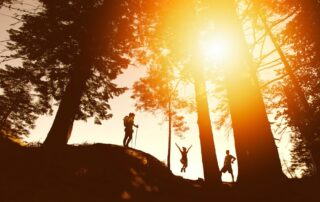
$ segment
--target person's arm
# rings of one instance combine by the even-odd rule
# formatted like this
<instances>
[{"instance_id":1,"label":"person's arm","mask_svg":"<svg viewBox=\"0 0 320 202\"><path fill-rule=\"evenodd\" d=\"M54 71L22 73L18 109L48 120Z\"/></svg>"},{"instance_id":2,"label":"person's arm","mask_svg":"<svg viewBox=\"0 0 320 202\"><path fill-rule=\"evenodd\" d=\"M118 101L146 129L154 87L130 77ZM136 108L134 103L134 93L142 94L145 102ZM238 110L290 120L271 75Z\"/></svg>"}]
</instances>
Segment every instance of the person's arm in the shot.
<instances>
[{"instance_id":1,"label":"person's arm","mask_svg":"<svg viewBox=\"0 0 320 202\"><path fill-rule=\"evenodd\" d=\"M232 158L232 164L236 159L233 155Z\"/></svg>"},{"instance_id":2,"label":"person's arm","mask_svg":"<svg viewBox=\"0 0 320 202\"><path fill-rule=\"evenodd\" d=\"M188 148L187 152L191 149L192 145Z\"/></svg>"},{"instance_id":3,"label":"person's arm","mask_svg":"<svg viewBox=\"0 0 320 202\"><path fill-rule=\"evenodd\" d=\"M138 125L134 123L134 119L132 119L132 125L137 128L138 128Z\"/></svg>"},{"instance_id":4,"label":"person's arm","mask_svg":"<svg viewBox=\"0 0 320 202\"><path fill-rule=\"evenodd\" d=\"M179 150L181 153L182 151L178 145L177 144L176 142L175 144Z\"/></svg>"}]
</instances>

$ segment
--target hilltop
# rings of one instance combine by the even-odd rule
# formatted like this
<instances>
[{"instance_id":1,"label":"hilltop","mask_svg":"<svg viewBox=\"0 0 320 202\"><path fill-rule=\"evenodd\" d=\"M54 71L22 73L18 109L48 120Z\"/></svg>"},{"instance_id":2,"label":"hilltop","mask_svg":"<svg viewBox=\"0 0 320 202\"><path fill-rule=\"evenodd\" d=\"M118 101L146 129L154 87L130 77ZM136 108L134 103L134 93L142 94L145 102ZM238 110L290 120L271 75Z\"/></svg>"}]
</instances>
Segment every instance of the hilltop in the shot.
<instances>
[{"instance_id":1,"label":"hilltop","mask_svg":"<svg viewBox=\"0 0 320 202\"><path fill-rule=\"evenodd\" d=\"M249 189L227 185L215 189L205 187L203 182L184 179L171 173L164 164L149 154L136 150L108 144L100 144L76 146L69 145L53 152L41 147L23 147L7 141L1 141L0 148L0 158L1 162L0 171L0 201L39 201L43 202L68 201L113 201L135 201L139 202L148 201L156 202L165 201L228 201L281 201L285 200L298 201L315 201L316 186L307 192L298 189L307 185L296 182L291 184L290 189L283 189L283 187L273 187L269 190Z\"/></svg>"},{"instance_id":2,"label":"hilltop","mask_svg":"<svg viewBox=\"0 0 320 202\"><path fill-rule=\"evenodd\" d=\"M122 201L179 201L183 199L188 201L190 199L188 195L190 189L194 189L190 182L174 175L167 169L165 165L150 155L141 151L136 150L113 145L101 144L78 146L66 146L55 152L48 151L40 147L28 148L12 144L2 145L0 154L1 164L0 171L1 179L0 183L1 188L0 201Z\"/></svg>"}]
</instances>

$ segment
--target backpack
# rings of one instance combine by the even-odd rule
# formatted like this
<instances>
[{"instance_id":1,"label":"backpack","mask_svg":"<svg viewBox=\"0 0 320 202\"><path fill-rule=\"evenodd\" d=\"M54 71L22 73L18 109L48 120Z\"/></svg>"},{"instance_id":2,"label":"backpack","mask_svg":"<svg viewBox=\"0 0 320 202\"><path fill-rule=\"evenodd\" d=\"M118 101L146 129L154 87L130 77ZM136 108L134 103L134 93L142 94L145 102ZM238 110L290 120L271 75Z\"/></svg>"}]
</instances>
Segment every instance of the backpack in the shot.
<instances>
[{"instance_id":1,"label":"backpack","mask_svg":"<svg viewBox=\"0 0 320 202\"><path fill-rule=\"evenodd\" d=\"M125 116L123 119L123 123L125 127L128 127L129 125L129 116Z\"/></svg>"}]
</instances>

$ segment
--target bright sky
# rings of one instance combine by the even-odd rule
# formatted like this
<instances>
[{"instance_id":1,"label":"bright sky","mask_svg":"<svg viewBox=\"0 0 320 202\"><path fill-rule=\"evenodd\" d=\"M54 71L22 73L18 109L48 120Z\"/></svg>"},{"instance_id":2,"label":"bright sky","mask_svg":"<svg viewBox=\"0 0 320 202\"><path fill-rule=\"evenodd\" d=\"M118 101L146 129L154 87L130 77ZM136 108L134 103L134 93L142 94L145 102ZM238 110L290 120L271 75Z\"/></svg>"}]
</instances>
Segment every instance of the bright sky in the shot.
<instances>
[{"instance_id":1,"label":"bright sky","mask_svg":"<svg viewBox=\"0 0 320 202\"><path fill-rule=\"evenodd\" d=\"M159 114L153 115L149 113L136 112L134 108L134 100L130 99L131 91L130 91L110 101L113 115L112 119L102 122L102 126L93 124L93 120L89 118L88 122L79 121L75 122L72 134L68 144L95 143L103 143L121 145L124 135L123 117L130 112L136 113L135 121L139 126L137 136L134 132L133 143L137 137L135 148L142 151L149 153L157 158L161 161L166 162L168 145L168 130L167 123L159 124L163 122L163 115ZM199 134L197 124L197 118L195 113L191 114L186 114L189 128L191 128L184 135L183 139L173 135L172 144L171 163L173 173L191 179L203 178L203 174L200 149ZM223 129L219 131L213 129L216 149L218 156L219 165L222 166L226 149L230 149L232 155L235 155L233 139L232 134L227 134ZM44 116L37 121L36 128L32 131L27 141L43 142L53 121L54 116ZM116 79L119 85L126 86L130 88L134 82L144 75L145 69L135 67L131 67ZM193 146L188 154L189 160L189 165L185 174L180 173L181 164L180 159L181 155L173 143L178 143L178 145L188 147L192 144ZM0 40L8 39L8 35L5 31L14 21L6 15L6 9L0 9ZM286 145L282 145L283 150L280 151L280 156L286 156L288 148ZM231 181L231 176L228 174L223 174L223 181ZM235 173L235 177L237 174L237 166L235 163L233 166ZM210 98L209 103L213 106L214 100ZM213 121L214 114L210 113ZM214 50L216 54L218 50Z\"/></svg>"},{"instance_id":2,"label":"bright sky","mask_svg":"<svg viewBox=\"0 0 320 202\"><path fill-rule=\"evenodd\" d=\"M92 143L103 143L121 145L124 135L123 117L130 112L134 112L134 100L130 99L131 92L129 91L111 101L112 112L114 115L112 119L102 122L102 125L94 125L92 119L87 122L81 121L75 122L69 144ZM141 112L135 112L136 116L135 121L139 126L135 148L153 155L161 161L166 162L168 145L168 130L167 121L162 124L163 120L162 114L153 115L149 113ZM184 134L185 138L182 139L174 135L172 141L171 165L173 173L177 175L181 175L180 171L181 165L180 160L181 156L179 151L174 144L176 142L180 147L184 146L188 147L192 144L193 146L188 154L189 164L187 171L182 177L193 179L203 178L203 174L200 147L199 136L196 118L196 114L187 114L188 126L191 128ZM220 165L222 166L224 158L225 149L230 149L232 154L235 154L233 146L233 138L224 134L220 131L214 131L217 151ZM43 117L38 120L36 129L31 132L28 141L38 141L42 142L50 128L54 117ZM134 67L130 67L125 73L118 78L117 83L127 86L130 86L144 74L144 70ZM223 179L228 181L232 178L226 174ZM132 141L134 143L136 136L136 130ZM234 164L235 173L236 175L236 164Z\"/></svg>"}]
</instances>

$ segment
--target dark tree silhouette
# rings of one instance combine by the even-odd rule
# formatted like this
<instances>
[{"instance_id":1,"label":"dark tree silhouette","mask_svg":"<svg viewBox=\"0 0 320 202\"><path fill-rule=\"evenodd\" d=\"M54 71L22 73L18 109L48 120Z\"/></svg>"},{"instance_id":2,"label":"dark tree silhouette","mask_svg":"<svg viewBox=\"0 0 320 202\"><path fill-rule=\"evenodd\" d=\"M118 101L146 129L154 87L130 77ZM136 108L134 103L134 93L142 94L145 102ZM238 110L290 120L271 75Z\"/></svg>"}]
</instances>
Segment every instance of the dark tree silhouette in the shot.
<instances>
[{"instance_id":1,"label":"dark tree silhouette","mask_svg":"<svg viewBox=\"0 0 320 202\"><path fill-rule=\"evenodd\" d=\"M51 106L44 97L37 94L34 90L33 86L30 81L39 80L37 73L32 71L26 63L23 68L11 65L20 60L12 61L11 53L4 46L1 52L0 84L1 97L0 106L0 127L1 135L5 135L18 141L22 141L22 138L29 135L29 130L34 128L36 119L41 115L48 113L52 113ZM28 4L28 2L19 2L12 0L2 0L0 3L0 7L10 11L4 16L14 19L12 26L16 28L17 23L21 22L21 15L26 14L35 13L37 9L37 5ZM9 40L4 40L1 42L5 43ZM28 8L24 8L27 4Z\"/></svg>"},{"instance_id":2,"label":"dark tree silhouette","mask_svg":"<svg viewBox=\"0 0 320 202\"><path fill-rule=\"evenodd\" d=\"M237 61L232 61L232 66L226 67L226 73L225 74L228 98L235 140L235 145L237 153L239 174L238 181L245 183L259 183L262 179L265 183L270 182L278 182L282 180L284 176L281 169L280 160L267 117L265 108L257 80L257 76L253 70L253 65L250 53L249 53L239 19L236 13L235 1L229 1L225 2L219 1L207 1L210 8L209 12L215 21L217 31L231 35L236 40L232 41L234 48L234 59ZM224 15L228 12L228 18Z\"/></svg>"},{"instance_id":3,"label":"dark tree silhouette","mask_svg":"<svg viewBox=\"0 0 320 202\"><path fill-rule=\"evenodd\" d=\"M29 82L30 78L36 79L32 73L32 71L26 71L26 69L16 68L8 65L4 68L0 69L0 87L3 91L0 97L0 128L1 134L7 135L12 138L19 139L23 136L29 135L29 129L34 128L35 120L42 114L46 113L50 108L45 101L38 96L36 100L34 96L29 93L32 92L32 86Z\"/></svg>"},{"instance_id":4,"label":"dark tree silhouette","mask_svg":"<svg viewBox=\"0 0 320 202\"><path fill-rule=\"evenodd\" d=\"M198 123L200 139L201 149L202 160L204 169L204 174L206 181L209 185L219 185L221 182L221 177L220 175L214 142L212 129L210 116L206 89L205 80L203 75L202 68L199 68L200 72L195 73L194 76L195 98L196 100L196 108L198 116Z\"/></svg>"},{"instance_id":5,"label":"dark tree silhouette","mask_svg":"<svg viewBox=\"0 0 320 202\"><path fill-rule=\"evenodd\" d=\"M320 128L318 124L320 120L319 107L320 106L319 93L320 59L320 36L319 38L320 30L319 28L320 22L319 18L320 14L320 3L314 0L310 0L302 2L294 3L290 1L275 1L269 2L259 2L263 7L266 13L275 13L278 15L285 16L294 11L294 14L284 27L280 33L274 35L274 40L277 36L279 42L285 47L290 47L290 51L284 52L282 57L286 57L287 62L286 67L292 69L292 77L290 73L288 78L284 78L282 82L274 85L273 89L281 93L283 98L277 104L288 109L279 114L279 117L285 117L288 121L288 125L302 135L296 135L293 139L303 138L296 143L303 141L305 146L309 149L312 155L312 161L316 168L319 177L320 163ZM301 156L305 156L303 150L301 150ZM279 75L288 73L280 71ZM298 150L294 150L296 155Z\"/></svg>"},{"instance_id":6,"label":"dark tree silhouette","mask_svg":"<svg viewBox=\"0 0 320 202\"><path fill-rule=\"evenodd\" d=\"M304 135L307 129L302 121L301 117L304 117L304 112L300 110L299 101L298 95L297 97L295 93L291 93L295 90L291 90L289 85L283 88L283 92L285 96L285 100L287 108L285 111L287 115L287 120L292 128L294 133L291 138L291 141L293 145L293 149L291 151L291 165L290 167L292 171L301 170L303 176L311 176L315 174L316 169L312 169L316 166L309 145L307 145L308 141L306 140Z\"/></svg>"},{"instance_id":7,"label":"dark tree silhouette","mask_svg":"<svg viewBox=\"0 0 320 202\"><path fill-rule=\"evenodd\" d=\"M8 48L17 53L13 57L24 59L28 65L32 67L34 72L38 72L41 82L34 82L35 90L42 95L45 95L48 100L53 99L59 102L59 107L53 124L44 143L47 146L61 146L66 144L70 136L74 120L85 120L90 117L94 117L96 123L111 117L108 101L124 92L125 88L117 87L112 81L128 66L129 60L125 53L130 54L129 48L135 43L132 37L134 29L130 24L135 16L128 7L128 1L50 1L42 0L43 10L35 15L27 14L23 16L23 25L18 29L9 30L11 41Z\"/></svg>"}]
</instances>

